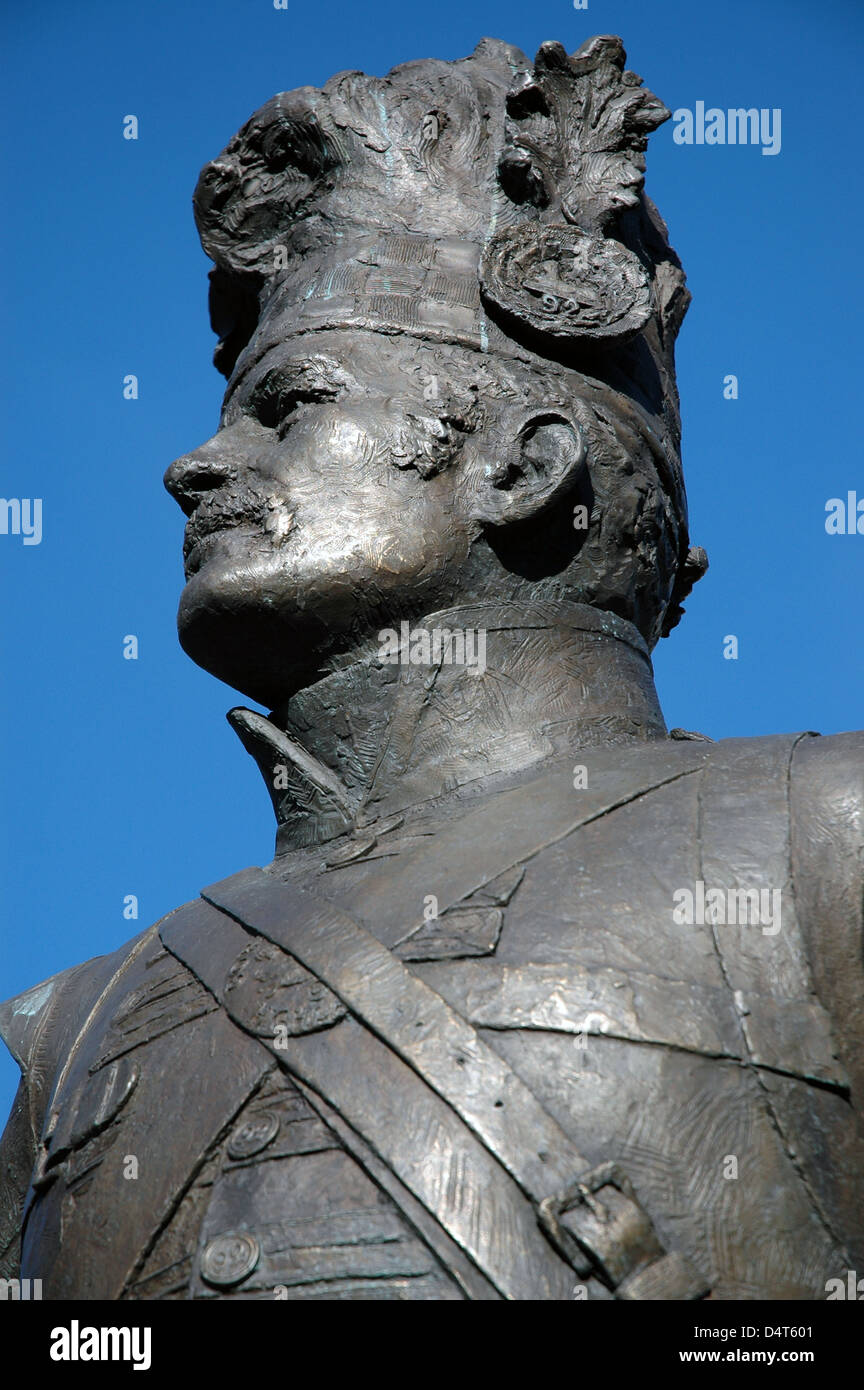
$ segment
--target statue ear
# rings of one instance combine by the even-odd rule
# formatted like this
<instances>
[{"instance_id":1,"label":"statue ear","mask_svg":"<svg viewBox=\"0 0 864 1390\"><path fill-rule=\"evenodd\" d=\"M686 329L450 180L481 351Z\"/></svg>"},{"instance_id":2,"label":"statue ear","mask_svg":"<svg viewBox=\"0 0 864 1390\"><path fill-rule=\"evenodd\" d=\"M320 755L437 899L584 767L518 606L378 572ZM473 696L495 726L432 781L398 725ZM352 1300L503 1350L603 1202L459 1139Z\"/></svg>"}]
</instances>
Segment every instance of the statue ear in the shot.
<instances>
[{"instance_id":1,"label":"statue ear","mask_svg":"<svg viewBox=\"0 0 864 1390\"><path fill-rule=\"evenodd\" d=\"M477 520L487 525L500 526L522 521L537 515L552 504L559 496L574 487L585 467L587 450L582 431L576 422L556 413L535 415L524 423L500 463L487 462L478 484L474 513Z\"/></svg>"}]
</instances>

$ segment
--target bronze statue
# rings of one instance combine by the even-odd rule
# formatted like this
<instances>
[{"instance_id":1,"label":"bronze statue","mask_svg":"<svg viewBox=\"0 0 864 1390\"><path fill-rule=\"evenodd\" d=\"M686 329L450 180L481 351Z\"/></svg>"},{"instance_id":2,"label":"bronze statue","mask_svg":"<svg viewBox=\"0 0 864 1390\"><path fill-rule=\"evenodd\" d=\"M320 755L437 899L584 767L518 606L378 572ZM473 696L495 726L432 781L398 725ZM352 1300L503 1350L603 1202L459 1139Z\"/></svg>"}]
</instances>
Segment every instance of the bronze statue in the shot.
<instances>
[{"instance_id":1,"label":"bronze statue","mask_svg":"<svg viewBox=\"0 0 864 1390\"><path fill-rule=\"evenodd\" d=\"M188 517L179 637L192 659L273 712L234 709L228 717L264 775L279 824L274 862L227 878L114 953L57 976L0 1008L1 1029L24 1074L2 1149L0 1216L6 1275L40 1278L45 1299L824 1299L828 1282L864 1265L861 1191L863 734L720 740L664 726L649 657L708 561L689 541L672 348L689 296L663 222L642 190L647 136L670 114L627 68L620 40L599 36L572 55L547 42L532 63L514 47L486 39L464 61L407 63L380 80L354 72L270 100L201 174L194 205L211 272L211 314L228 388L218 433L169 468L165 483Z\"/></svg>"}]
</instances>

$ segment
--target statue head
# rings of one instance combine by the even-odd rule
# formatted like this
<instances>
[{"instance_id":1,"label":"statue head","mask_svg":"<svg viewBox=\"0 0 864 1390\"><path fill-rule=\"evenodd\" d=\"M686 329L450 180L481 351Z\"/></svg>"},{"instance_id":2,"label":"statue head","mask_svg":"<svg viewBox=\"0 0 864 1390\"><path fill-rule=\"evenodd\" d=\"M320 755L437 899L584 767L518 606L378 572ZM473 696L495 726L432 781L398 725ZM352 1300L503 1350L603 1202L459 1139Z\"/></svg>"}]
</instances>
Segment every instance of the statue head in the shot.
<instances>
[{"instance_id":1,"label":"statue head","mask_svg":"<svg viewBox=\"0 0 864 1390\"><path fill-rule=\"evenodd\" d=\"M199 176L194 209L204 248L213 260L209 309L219 341L214 360L228 380L219 428L214 437L170 466L165 482L189 518L184 549L187 579L178 617L182 646L205 669L272 708L338 666L374 650L381 630L446 608L491 599L576 601L624 617L653 645L679 620L681 601L704 566L704 552L689 550L673 357L674 339L690 298L663 223L642 190L647 135L670 114L627 68L620 40L600 36L569 57L559 43L543 44L533 64L510 45L485 39L466 60L405 63L382 79L352 72L271 99Z\"/></svg>"}]
</instances>

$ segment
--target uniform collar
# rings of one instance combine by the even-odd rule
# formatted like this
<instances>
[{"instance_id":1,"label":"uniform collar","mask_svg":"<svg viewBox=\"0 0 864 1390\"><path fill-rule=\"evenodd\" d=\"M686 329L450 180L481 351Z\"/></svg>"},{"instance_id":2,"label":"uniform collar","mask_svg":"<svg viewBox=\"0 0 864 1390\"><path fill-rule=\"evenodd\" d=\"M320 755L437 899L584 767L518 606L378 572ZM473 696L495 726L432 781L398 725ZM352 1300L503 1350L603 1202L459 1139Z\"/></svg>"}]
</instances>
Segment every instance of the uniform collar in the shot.
<instances>
[{"instance_id":1,"label":"uniform collar","mask_svg":"<svg viewBox=\"0 0 864 1390\"><path fill-rule=\"evenodd\" d=\"M284 709L266 716L242 706L229 711L229 721L264 776L277 818L277 853L325 842L350 832L366 834L419 806L490 785L581 749L666 737L647 646L633 625L617 616L577 604L558 602L545 604L483 603L444 610L395 630L384 657L377 653L334 672L292 698ZM448 647L445 633L464 634Z\"/></svg>"}]
</instances>

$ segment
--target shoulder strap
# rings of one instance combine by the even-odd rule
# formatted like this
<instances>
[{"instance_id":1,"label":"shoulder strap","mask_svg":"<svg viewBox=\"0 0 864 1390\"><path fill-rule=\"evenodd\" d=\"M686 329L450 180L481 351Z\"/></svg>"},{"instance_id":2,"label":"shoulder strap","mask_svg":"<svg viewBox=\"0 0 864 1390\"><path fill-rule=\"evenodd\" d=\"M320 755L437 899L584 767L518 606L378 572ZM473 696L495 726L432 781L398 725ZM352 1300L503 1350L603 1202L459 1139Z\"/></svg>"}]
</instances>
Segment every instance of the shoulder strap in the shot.
<instances>
[{"instance_id":1,"label":"shoulder strap","mask_svg":"<svg viewBox=\"0 0 864 1390\"><path fill-rule=\"evenodd\" d=\"M355 1016L344 1016L325 1030L279 1036L262 1034L256 1016L256 993L231 986L237 975L235 962L249 958L249 931L203 899L201 910L210 914L209 924L170 920L160 929L165 946L197 975L240 1028L254 1033L286 1070L323 1100L356 1132L469 1258L503 1298L565 1300L572 1286L572 1272L557 1258L538 1229L532 1205L452 1108L403 1061L386 1042ZM252 870L236 877L247 880L263 872Z\"/></svg>"},{"instance_id":2,"label":"shoulder strap","mask_svg":"<svg viewBox=\"0 0 864 1390\"><path fill-rule=\"evenodd\" d=\"M627 1181L611 1164L591 1173L572 1141L500 1055L487 1046L472 1027L429 986L412 975L375 936L339 909L256 868L203 891L206 901L295 957L339 998L354 1016L309 1045L307 1039L289 1039L293 1062L304 1080L355 1125L376 1151L400 1165L400 1176L506 1297L562 1297L548 1287L549 1252L537 1253L536 1226L524 1224L533 1210L558 1249L582 1276L593 1270L621 1297L700 1298L707 1289L679 1255L666 1255ZM164 943L209 985L214 973L199 942L163 928ZM499 1221L491 1220L499 1193L509 1191L505 1172L518 1189L521 1234L507 1229L503 1242ZM472 1176L454 1210L451 1196L454 1158ZM423 1134L448 1137L443 1147L424 1145ZM665 1292L635 1292L649 1285Z\"/></svg>"},{"instance_id":3,"label":"shoulder strap","mask_svg":"<svg viewBox=\"0 0 864 1390\"><path fill-rule=\"evenodd\" d=\"M484 1043L472 1026L363 927L330 903L259 869L249 869L202 892L204 899L292 954L342 1000L344 1004L454 1108L527 1193L534 1195L568 1184L588 1164L504 1059Z\"/></svg>"}]
</instances>

